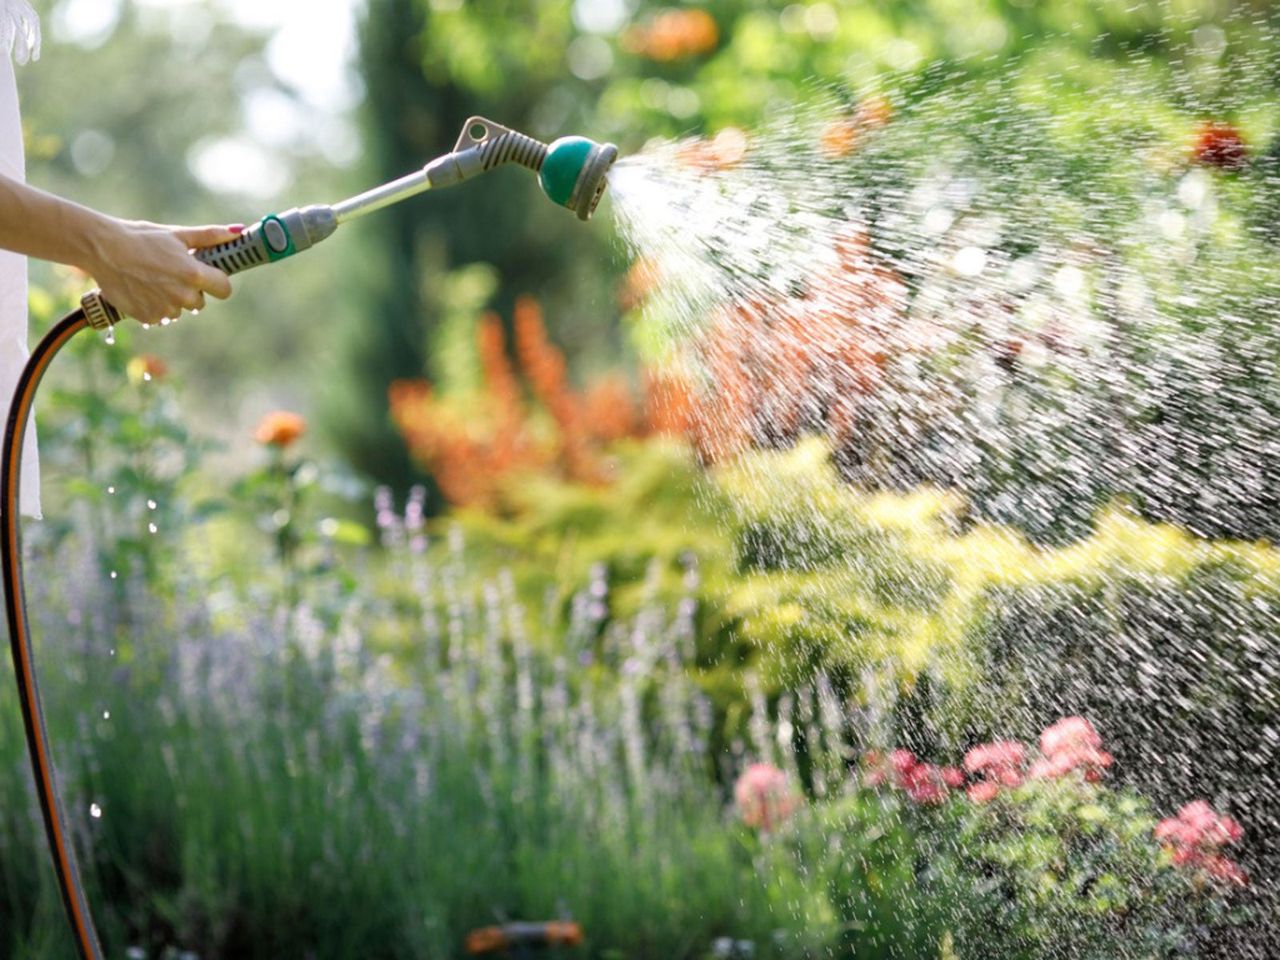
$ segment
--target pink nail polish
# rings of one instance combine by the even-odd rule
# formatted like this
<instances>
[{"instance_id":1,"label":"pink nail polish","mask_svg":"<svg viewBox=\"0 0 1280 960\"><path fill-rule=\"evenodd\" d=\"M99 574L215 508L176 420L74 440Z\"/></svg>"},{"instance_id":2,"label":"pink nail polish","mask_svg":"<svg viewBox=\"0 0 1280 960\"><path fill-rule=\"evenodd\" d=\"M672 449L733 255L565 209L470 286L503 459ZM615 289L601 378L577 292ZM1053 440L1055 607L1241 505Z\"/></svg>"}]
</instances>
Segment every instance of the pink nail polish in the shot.
<instances>
[{"instance_id":1,"label":"pink nail polish","mask_svg":"<svg viewBox=\"0 0 1280 960\"><path fill-rule=\"evenodd\" d=\"M242 224L229 225L228 230L234 234L240 234L246 229L246 225Z\"/></svg>"}]
</instances>

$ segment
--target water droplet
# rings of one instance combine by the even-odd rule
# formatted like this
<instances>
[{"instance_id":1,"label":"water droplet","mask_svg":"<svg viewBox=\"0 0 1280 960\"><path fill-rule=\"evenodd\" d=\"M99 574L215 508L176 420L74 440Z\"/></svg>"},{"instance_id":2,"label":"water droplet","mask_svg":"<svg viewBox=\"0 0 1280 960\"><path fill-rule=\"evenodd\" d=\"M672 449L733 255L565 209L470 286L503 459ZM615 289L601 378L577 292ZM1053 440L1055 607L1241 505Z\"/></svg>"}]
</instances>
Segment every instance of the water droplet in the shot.
<instances>
[{"instance_id":1,"label":"water droplet","mask_svg":"<svg viewBox=\"0 0 1280 960\"><path fill-rule=\"evenodd\" d=\"M107 493L110 495L114 495L116 491L115 485L109 485L107 488Z\"/></svg>"},{"instance_id":2,"label":"water droplet","mask_svg":"<svg viewBox=\"0 0 1280 960\"><path fill-rule=\"evenodd\" d=\"M151 381L152 377L149 372L143 372L142 376L143 382L147 382Z\"/></svg>"},{"instance_id":3,"label":"water droplet","mask_svg":"<svg viewBox=\"0 0 1280 960\"><path fill-rule=\"evenodd\" d=\"M1157 223L1159 230L1164 237L1170 240L1180 239L1185 234L1186 220L1182 215L1173 210L1168 210L1160 214Z\"/></svg>"},{"instance_id":4,"label":"water droplet","mask_svg":"<svg viewBox=\"0 0 1280 960\"><path fill-rule=\"evenodd\" d=\"M1064 296L1074 296L1083 290L1085 283L1084 273L1078 267L1067 265L1060 268L1056 273L1053 280L1054 286L1058 293Z\"/></svg>"},{"instance_id":5,"label":"water droplet","mask_svg":"<svg viewBox=\"0 0 1280 960\"><path fill-rule=\"evenodd\" d=\"M974 277L982 273L986 263L986 252L979 247L969 246L958 250L952 260L952 265L956 272L964 276Z\"/></svg>"},{"instance_id":6,"label":"water droplet","mask_svg":"<svg viewBox=\"0 0 1280 960\"><path fill-rule=\"evenodd\" d=\"M115 339L114 326L109 326L106 331L104 336L104 340L107 345L114 345L116 341Z\"/></svg>"},{"instance_id":7,"label":"water droplet","mask_svg":"<svg viewBox=\"0 0 1280 960\"><path fill-rule=\"evenodd\" d=\"M89 810L91 818L100 819L102 815L102 808L96 803L91 803Z\"/></svg>"},{"instance_id":8,"label":"water droplet","mask_svg":"<svg viewBox=\"0 0 1280 960\"><path fill-rule=\"evenodd\" d=\"M157 509L157 501L150 499L148 499L147 504L148 509L153 510Z\"/></svg>"},{"instance_id":9,"label":"water droplet","mask_svg":"<svg viewBox=\"0 0 1280 960\"><path fill-rule=\"evenodd\" d=\"M114 580L118 578L118 572L114 570L113 570L111 571L110 572L110 578Z\"/></svg>"},{"instance_id":10,"label":"water droplet","mask_svg":"<svg viewBox=\"0 0 1280 960\"><path fill-rule=\"evenodd\" d=\"M110 710L104 710L102 716L103 720L109 720L111 716Z\"/></svg>"},{"instance_id":11,"label":"water droplet","mask_svg":"<svg viewBox=\"0 0 1280 960\"><path fill-rule=\"evenodd\" d=\"M153 522L148 524L148 529L151 534L155 534L157 531L157 525Z\"/></svg>"}]
</instances>

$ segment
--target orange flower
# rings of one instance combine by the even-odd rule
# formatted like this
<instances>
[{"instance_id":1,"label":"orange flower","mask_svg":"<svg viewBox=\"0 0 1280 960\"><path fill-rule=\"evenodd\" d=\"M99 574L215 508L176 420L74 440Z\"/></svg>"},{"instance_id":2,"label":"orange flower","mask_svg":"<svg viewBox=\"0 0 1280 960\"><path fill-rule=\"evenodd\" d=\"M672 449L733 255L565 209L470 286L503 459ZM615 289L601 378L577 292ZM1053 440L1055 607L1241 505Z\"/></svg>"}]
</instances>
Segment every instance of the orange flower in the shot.
<instances>
[{"instance_id":1,"label":"orange flower","mask_svg":"<svg viewBox=\"0 0 1280 960\"><path fill-rule=\"evenodd\" d=\"M490 511L519 508L518 498L507 496L511 477L545 471L574 482L596 484L610 481L609 462L602 454L610 443L655 432L683 432L687 421L688 390L677 390L677 403L653 404L654 382L646 381L648 403L642 413L624 377L608 375L583 392L575 391L570 383L565 355L551 342L538 302L524 295L516 300L513 316L515 363L509 355L503 324L496 314L486 313L477 326L477 348L483 373L483 389L478 395L456 398L438 396L424 380L403 380L392 383L388 391L390 415L413 457L431 472L444 498L451 504Z\"/></svg>"},{"instance_id":2,"label":"orange flower","mask_svg":"<svg viewBox=\"0 0 1280 960\"><path fill-rule=\"evenodd\" d=\"M658 284L661 278L660 269L656 262L652 259L641 257L632 264L619 287L618 298L620 308L624 311L628 311L642 304L649 294Z\"/></svg>"},{"instance_id":3,"label":"orange flower","mask_svg":"<svg viewBox=\"0 0 1280 960\"><path fill-rule=\"evenodd\" d=\"M138 384L149 381L158 381L164 378L168 372L168 366L161 358L150 354L139 354L129 360L126 369L127 377L131 383Z\"/></svg>"},{"instance_id":4,"label":"orange flower","mask_svg":"<svg viewBox=\"0 0 1280 960\"><path fill-rule=\"evenodd\" d=\"M703 9L670 9L659 12L648 24L631 27L622 37L623 46L628 52L660 62L671 62L697 56L714 50L719 40L719 31L715 19Z\"/></svg>"},{"instance_id":5,"label":"orange flower","mask_svg":"<svg viewBox=\"0 0 1280 960\"><path fill-rule=\"evenodd\" d=\"M864 98L858 105L854 119L865 129L876 129L888 123L892 116L893 110L891 103L883 96L876 94Z\"/></svg>"},{"instance_id":6,"label":"orange flower","mask_svg":"<svg viewBox=\"0 0 1280 960\"><path fill-rule=\"evenodd\" d=\"M265 415L259 423L253 436L258 443L284 449L292 444L305 432L306 422L300 415L287 411L274 411Z\"/></svg>"},{"instance_id":7,"label":"orange flower","mask_svg":"<svg viewBox=\"0 0 1280 960\"><path fill-rule=\"evenodd\" d=\"M598 380L587 389L582 398L582 417L584 429L593 440L606 444L636 435L639 431L639 420L631 390L625 378L619 375L609 375Z\"/></svg>"},{"instance_id":8,"label":"orange flower","mask_svg":"<svg viewBox=\"0 0 1280 960\"><path fill-rule=\"evenodd\" d=\"M560 433L560 453L568 475L578 481L595 482L601 479L598 465L588 449L587 438L583 429L581 403L568 384L566 357L549 341L540 307L534 298L528 295L517 298L513 313L516 352L522 371L532 387L534 394L555 420Z\"/></svg>"},{"instance_id":9,"label":"orange flower","mask_svg":"<svg viewBox=\"0 0 1280 960\"><path fill-rule=\"evenodd\" d=\"M822 153L833 159L848 156L860 146L866 134L887 124L892 115L892 107L888 100L878 95L873 95L861 101L852 115L837 119L827 124L820 133L819 146Z\"/></svg>"},{"instance_id":10,"label":"orange flower","mask_svg":"<svg viewBox=\"0 0 1280 960\"><path fill-rule=\"evenodd\" d=\"M829 122L823 129L820 135L820 149L827 157L838 158L846 156L852 153L858 141L858 129L856 124L852 119L844 118Z\"/></svg>"},{"instance_id":11,"label":"orange flower","mask_svg":"<svg viewBox=\"0 0 1280 960\"><path fill-rule=\"evenodd\" d=\"M729 170L739 165L746 156L749 145L749 140L745 132L736 127L726 127L709 139L703 138L694 139L682 145L678 154L678 160L686 166L710 172Z\"/></svg>"},{"instance_id":12,"label":"orange flower","mask_svg":"<svg viewBox=\"0 0 1280 960\"><path fill-rule=\"evenodd\" d=\"M697 399L692 388L684 378L676 374L646 371L643 378L645 423L649 431L658 435L678 437L691 433L694 427Z\"/></svg>"}]
</instances>

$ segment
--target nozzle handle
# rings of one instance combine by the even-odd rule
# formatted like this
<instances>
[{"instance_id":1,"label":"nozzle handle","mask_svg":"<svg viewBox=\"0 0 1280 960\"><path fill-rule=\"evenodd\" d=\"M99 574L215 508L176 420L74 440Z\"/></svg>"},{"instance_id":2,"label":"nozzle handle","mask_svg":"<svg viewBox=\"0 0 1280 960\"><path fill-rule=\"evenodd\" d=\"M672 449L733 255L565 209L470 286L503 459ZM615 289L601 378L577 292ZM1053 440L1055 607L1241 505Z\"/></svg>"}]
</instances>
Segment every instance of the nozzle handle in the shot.
<instances>
[{"instance_id":1,"label":"nozzle handle","mask_svg":"<svg viewBox=\"0 0 1280 960\"><path fill-rule=\"evenodd\" d=\"M303 208L294 208L281 214L269 214L246 229L234 239L217 246L195 250L194 255L203 262L216 267L229 275L286 258L309 248L332 234L337 229L337 221L331 207L324 205L313 205Z\"/></svg>"},{"instance_id":2,"label":"nozzle handle","mask_svg":"<svg viewBox=\"0 0 1280 960\"><path fill-rule=\"evenodd\" d=\"M229 275L286 258L309 248L332 234L338 225L332 208L326 205L313 205L303 208L294 208L283 213L267 215L232 240L220 245L194 250L195 257ZM93 290L82 297L81 306L90 325L96 329L105 329L124 319L122 313L104 298L100 290Z\"/></svg>"}]
</instances>

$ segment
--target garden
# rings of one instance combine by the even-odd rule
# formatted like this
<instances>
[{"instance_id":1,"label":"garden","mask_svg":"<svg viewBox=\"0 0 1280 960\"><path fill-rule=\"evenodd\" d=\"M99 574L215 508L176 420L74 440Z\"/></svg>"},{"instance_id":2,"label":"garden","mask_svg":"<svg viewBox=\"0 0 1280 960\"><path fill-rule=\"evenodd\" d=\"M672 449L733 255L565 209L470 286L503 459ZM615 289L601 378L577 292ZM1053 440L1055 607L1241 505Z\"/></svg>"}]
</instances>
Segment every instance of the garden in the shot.
<instances>
[{"instance_id":1,"label":"garden","mask_svg":"<svg viewBox=\"0 0 1280 960\"><path fill-rule=\"evenodd\" d=\"M388 209L314 253L239 279L234 300L170 326L81 335L58 357L37 402L45 518L24 523L26 582L53 748L91 903L109 956L138 959L527 957L510 925L548 921L546 956L618 960L1271 958L1280 928L1280 551L1280 385L1280 132L1275 113L1280 16L1265 4L1199 2L625 3L371 0L359 14L351 112L363 155L346 166L289 142L290 200L230 193L237 203L299 203L315 186L349 192L422 166L476 113L549 140L568 131L618 143L621 157L597 217L583 226L513 171ZM73 957L13 696L0 711L0 957ZM273 67L269 36L229 5L121 2L109 46L174 56L197 9L237 98L306 97ZM32 181L126 198L137 115L87 102L114 158L87 174L65 81L24 76ZM72 307L90 281L64 268L37 268L30 300L37 335ZM156 175L153 201L171 219L210 215L208 192ZM59 3L51 46L90 50ZM203 96L163 85L120 98Z\"/></svg>"}]
</instances>

